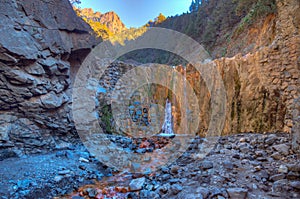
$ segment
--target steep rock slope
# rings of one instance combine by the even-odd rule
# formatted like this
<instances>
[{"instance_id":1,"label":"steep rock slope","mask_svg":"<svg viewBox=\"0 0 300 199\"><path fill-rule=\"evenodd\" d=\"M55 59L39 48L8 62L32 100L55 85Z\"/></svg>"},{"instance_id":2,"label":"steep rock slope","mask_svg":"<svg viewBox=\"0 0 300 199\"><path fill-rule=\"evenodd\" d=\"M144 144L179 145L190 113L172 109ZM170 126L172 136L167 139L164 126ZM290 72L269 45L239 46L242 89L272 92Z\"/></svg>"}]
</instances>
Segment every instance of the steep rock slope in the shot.
<instances>
[{"instance_id":1,"label":"steep rock slope","mask_svg":"<svg viewBox=\"0 0 300 199\"><path fill-rule=\"evenodd\" d=\"M38 152L43 149L50 149L63 146L65 141L70 141L71 133L74 133L74 128L72 122L70 109L71 97L71 86L76 70L80 63L91 49L97 42L95 38L90 35L91 29L83 20L77 17L68 0L51 0L47 1L19 0L15 0L11 1L1 0L0 15L0 91L0 159L18 154Z\"/></svg>"},{"instance_id":2,"label":"steep rock slope","mask_svg":"<svg viewBox=\"0 0 300 199\"><path fill-rule=\"evenodd\" d=\"M119 33L126 29L126 27L119 17L116 13L112 11L102 14L99 12L94 12L93 9L89 8L85 8L83 9L79 9L80 15L84 18L89 19L87 20L92 20L96 22L100 22L100 23L105 25L112 33Z\"/></svg>"}]
</instances>

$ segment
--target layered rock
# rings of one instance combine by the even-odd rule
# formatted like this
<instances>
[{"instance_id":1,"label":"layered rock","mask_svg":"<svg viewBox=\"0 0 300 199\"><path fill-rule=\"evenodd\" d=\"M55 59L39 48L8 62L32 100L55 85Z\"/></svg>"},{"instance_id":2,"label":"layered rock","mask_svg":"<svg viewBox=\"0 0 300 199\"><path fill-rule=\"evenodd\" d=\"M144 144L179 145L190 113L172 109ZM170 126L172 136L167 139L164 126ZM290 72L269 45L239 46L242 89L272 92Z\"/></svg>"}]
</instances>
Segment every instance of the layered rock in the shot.
<instances>
[{"instance_id":1,"label":"layered rock","mask_svg":"<svg viewBox=\"0 0 300 199\"><path fill-rule=\"evenodd\" d=\"M298 131L299 112L293 114L294 110L298 110L299 102L295 99L299 98L299 77L300 73L299 64L299 9L299 4L295 1L278 1L278 14L275 27L276 35L271 45L260 49L256 52L247 54L243 57L240 53L231 58L223 58L215 60L210 63L216 66L222 77L227 95L226 112L226 119L223 134L227 134L243 132L290 132L294 122L294 132ZM201 75L191 66L187 66L186 71L187 79L194 89L199 101L200 113L199 112L200 122L199 133L201 134L206 132L208 128L210 115L212 107L210 104L211 96ZM156 98L164 98L168 96L168 92L165 88L164 91L160 91L156 94ZM180 117L180 108L178 107L175 112L177 119ZM176 68L183 76L185 72L183 68ZM176 85L181 87L184 85Z\"/></svg>"},{"instance_id":2,"label":"layered rock","mask_svg":"<svg viewBox=\"0 0 300 199\"><path fill-rule=\"evenodd\" d=\"M94 37L90 35L91 29L83 20L77 17L68 0L33 1L17 0L11 1L1 0L0 41L0 124L0 148L9 148L18 153L31 153L38 152L42 149L58 147L65 141L69 141L73 136L64 136L74 134L74 126L72 122L70 109L72 80L78 67L92 47L97 43Z\"/></svg>"}]
</instances>

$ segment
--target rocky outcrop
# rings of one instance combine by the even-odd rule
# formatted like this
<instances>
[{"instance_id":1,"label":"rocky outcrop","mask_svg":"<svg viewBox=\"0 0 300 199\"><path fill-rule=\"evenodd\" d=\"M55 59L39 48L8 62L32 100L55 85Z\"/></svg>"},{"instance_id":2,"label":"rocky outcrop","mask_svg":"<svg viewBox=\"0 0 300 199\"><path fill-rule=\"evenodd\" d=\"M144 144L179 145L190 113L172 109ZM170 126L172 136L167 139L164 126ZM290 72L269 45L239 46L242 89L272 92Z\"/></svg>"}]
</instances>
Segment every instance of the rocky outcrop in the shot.
<instances>
[{"instance_id":1,"label":"rocky outcrop","mask_svg":"<svg viewBox=\"0 0 300 199\"><path fill-rule=\"evenodd\" d=\"M93 9L89 8L85 8L80 10L80 15L84 18L86 18L92 20L96 22L100 22L102 24L106 25L107 28L113 33L119 33L127 29L126 28L126 27L119 17L116 13L112 11L102 14L99 12L94 12Z\"/></svg>"},{"instance_id":2,"label":"rocky outcrop","mask_svg":"<svg viewBox=\"0 0 300 199\"><path fill-rule=\"evenodd\" d=\"M80 63L91 49L97 42L94 37L90 35L91 29L83 20L77 17L68 0L57 1L59 0L41 1L15 0L11 1L1 0L0 14L1 18L0 23L0 114L0 149L10 150L17 154L38 152L42 149L51 149L62 146L64 142L70 141L73 136L63 136L74 134L74 128L72 123L70 110L72 79Z\"/></svg>"},{"instance_id":3,"label":"rocky outcrop","mask_svg":"<svg viewBox=\"0 0 300 199\"><path fill-rule=\"evenodd\" d=\"M293 131L298 135L299 112L297 112L299 105L299 100L294 100L299 98L299 80L300 76L299 59L300 48L299 25L299 4L295 1L277 1L278 12L275 29L276 35L272 44L266 47L260 49L254 53L249 53L244 56L238 54L231 58L223 58L212 61L210 64L215 65L222 77L227 95L226 114L226 119L223 131L223 134L246 132L291 132L294 120L294 126ZM209 125L209 121L211 109L210 100L210 94L207 89L205 82L199 73L192 66L188 66L186 70L187 79L194 89L199 101L200 113L200 122L199 133L201 134L207 131ZM166 98L169 92L165 89L156 93L156 98ZM175 115L177 121L180 120L180 107L176 107ZM177 68L178 71L184 74L183 68Z\"/></svg>"},{"instance_id":4,"label":"rocky outcrop","mask_svg":"<svg viewBox=\"0 0 300 199\"><path fill-rule=\"evenodd\" d=\"M125 25L123 23L118 15L114 12L109 12L102 14L99 18L99 22L106 25L113 33L119 33L126 29Z\"/></svg>"}]
</instances>

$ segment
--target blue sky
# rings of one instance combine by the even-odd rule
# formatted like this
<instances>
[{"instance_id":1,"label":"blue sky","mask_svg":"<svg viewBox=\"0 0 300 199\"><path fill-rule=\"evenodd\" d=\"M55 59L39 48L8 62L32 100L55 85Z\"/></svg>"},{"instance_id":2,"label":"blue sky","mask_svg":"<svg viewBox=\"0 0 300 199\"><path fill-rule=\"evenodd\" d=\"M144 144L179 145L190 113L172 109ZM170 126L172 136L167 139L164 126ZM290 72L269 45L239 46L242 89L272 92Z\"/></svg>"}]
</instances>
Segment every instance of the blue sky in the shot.
<instances>
[{"instance_id":1,"label":"blue sky","mask_svg":"<svg viewBox=\"0 0 300 199\"><path fill-rule=\"evenodd\" d=\"M193 0L81 0L80 8L93 8L93 10L103 13L110 11L116 12L120 17L124 24L128 27L139 27L147 23L151 19L153 19L158 16L159 13L163 13L166 16L173 16L177 14L182 14L183 12L187 12L192 1Z\"/></svg>"}]
</instances>

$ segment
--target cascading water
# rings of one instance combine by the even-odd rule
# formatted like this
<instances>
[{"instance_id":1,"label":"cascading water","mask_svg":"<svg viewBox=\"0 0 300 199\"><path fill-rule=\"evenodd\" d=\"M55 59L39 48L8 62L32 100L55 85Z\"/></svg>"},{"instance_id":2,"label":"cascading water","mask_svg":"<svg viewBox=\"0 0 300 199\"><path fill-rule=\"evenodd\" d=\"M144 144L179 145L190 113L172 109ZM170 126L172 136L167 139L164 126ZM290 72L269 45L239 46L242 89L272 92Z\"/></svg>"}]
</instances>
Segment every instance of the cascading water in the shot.
<instances>
[{"instance_id":1,"label":"cascading water","mask_svg":"<svg viewBox=\"0 0 300 199\"><path fill-rule=\"evenodd\" d=\"M173 128L173 120L172 109L172 105L168 98L166 101L165 109L165 113L164 122L162 126L161 133L157 135L159 136L166 137L175 137L174 131Z\"/></svg>"}]
</instances>

